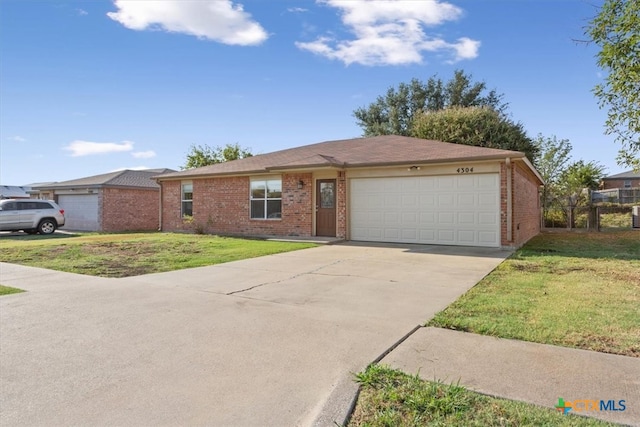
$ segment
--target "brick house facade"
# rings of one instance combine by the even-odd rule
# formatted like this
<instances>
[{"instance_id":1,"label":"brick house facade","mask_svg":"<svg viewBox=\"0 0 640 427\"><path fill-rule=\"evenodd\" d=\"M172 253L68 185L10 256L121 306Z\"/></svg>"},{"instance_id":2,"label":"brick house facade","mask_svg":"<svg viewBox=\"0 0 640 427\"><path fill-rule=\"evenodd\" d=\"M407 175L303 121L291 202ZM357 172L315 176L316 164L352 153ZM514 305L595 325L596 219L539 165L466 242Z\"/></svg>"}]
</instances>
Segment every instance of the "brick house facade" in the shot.
<instances>
[{"instance_id":1,"label":"brick house facade","mask_svg":"<svg viewBox=\"0 0 640 427\"><path fill-rule=\"evenodd\" d=\"M331 213L335 222L333 236L340 239L376 241L377 227L381 228L379 241L514 247L520 246L540 231L539 187L542 183L540 176L521 153L391 136L322 143L157 177L162 187L161 206L161 228L165 231L187 231L228 235L261 236L292 236L309 237L317 235L320 226L319 203L320 183L328 182L333 185L334 203ZM451 209L437 207L427 215L411 207L430 196L422 190L376 197L365 208L357 208L354 198L359 196L355 183L368 185L373 189L386 183L408 188L423 185L440 185L438 204L452 202ZM252 209L262 209L263 204L252 205L252 182L269 179L280 184L279 198L273 202L278 215L257 218ZM386 164L377 160L384 154L397 153L399 147L410 150L401 164L392 160ZM447 149L465 152L470 157L449 162L445 158ZM371 233L363 239L357 238L354 227L360 220ZM437 217L445 229L439 230L437 225L414 225L417 217L422 221ZM437 147L433 158L419 159L426 154L415 144L424 144L425 148ZM341 158L365 160L358 166L336 160ZM191 205L190 215L184 215L184 202ZM357 151L359 141L368 142L362 151ZM382 204L379 211L371 210L377 203ZM405 202L407 209L393 205ZM448 193L446 185L454 185ZM471 191L469 185L480 186Z\"/></svg>"},{"instance_id":2,"label":"brick house facade","mask_svg":"<svg viewBox=\"0 0 640 427\"><path fill-rule=\"evenodd\" d=\"M611 189L639 188L640 188L640 172L627 171L622 173L603 178L600 186L602 190Z\"/></svg>"},{"instance_id":3,"label":"brick house facade","mask_svg":"<svg viewBox=\"0 0 640 427\"><path fill-rule=\"evenodd\" d=\"M67 181L37 185L34 189L38 198L55 200L65 211L65 230L114 232L131 231L154 231L160 229L160 187L153 177L159 174L174 171L170 169L152 169L150 170L124 170Z\"/></svg>"}]
</instances>

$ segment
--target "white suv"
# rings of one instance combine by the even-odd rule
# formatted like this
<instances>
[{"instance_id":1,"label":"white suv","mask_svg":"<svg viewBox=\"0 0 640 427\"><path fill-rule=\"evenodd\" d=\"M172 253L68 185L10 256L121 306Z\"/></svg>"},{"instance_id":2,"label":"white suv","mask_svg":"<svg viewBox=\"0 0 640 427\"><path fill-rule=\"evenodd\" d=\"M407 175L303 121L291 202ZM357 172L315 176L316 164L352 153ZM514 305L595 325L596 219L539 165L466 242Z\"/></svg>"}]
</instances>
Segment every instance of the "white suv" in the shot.
<instances>
[{"instance_id":1,"label":"white suv","mask_svg":"<svg viewBox=\"0 0 640 427\"><path fill-rule=\"evenodd\" d=\"M41 234L51 234L58 228L64 226L65 223L64 210L54 202L49 200L21 199L6 199L0 201L0 231L13 231L22 230L30 234L40 233Z\"/></svg>"}]
</instances>

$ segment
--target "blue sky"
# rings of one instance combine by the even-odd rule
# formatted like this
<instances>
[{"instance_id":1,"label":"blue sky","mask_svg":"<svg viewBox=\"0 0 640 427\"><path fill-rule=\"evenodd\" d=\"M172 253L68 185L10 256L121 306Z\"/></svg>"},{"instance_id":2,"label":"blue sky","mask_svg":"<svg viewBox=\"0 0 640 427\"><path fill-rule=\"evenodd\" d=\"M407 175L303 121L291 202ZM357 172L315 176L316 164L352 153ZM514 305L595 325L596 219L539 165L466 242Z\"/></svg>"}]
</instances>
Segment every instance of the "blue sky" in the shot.
<instances>
[{"instance_id":1,"label":"blue sky","mask_svg":"<svg viewBox=\"0 0 640 427\"><path fill-rule=\"evenodd\" d=\"M301 145L362 135L352 115L354 109L367 105L388 88L415 77L424 80L435 74L446 80L459 68L504 94L514 120L522 122L531 137L541 134L571 140L574 159L595 160L606 166L609 175L624 171L615 162L618 145L602 131L607 112L599 109L591 90L604 76L595 64L596 47L574 41L584 39L584 28L600 1L564 0L339 1L189 0L99 1L1 0L0 9L0 184L12 185L69 180L125 168L180 168L192 144L223 145L236 142L258 154Z\"/></svg>"}]
</instances>

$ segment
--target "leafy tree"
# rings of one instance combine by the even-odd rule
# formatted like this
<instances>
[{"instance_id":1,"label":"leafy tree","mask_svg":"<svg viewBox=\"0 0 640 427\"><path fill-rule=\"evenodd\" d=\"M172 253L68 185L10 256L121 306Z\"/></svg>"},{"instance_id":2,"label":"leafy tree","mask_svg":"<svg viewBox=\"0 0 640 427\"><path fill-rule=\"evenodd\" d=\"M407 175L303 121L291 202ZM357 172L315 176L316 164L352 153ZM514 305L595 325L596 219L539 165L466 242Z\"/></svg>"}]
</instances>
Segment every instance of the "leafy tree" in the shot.
<instances>
[{"instance_id":1,"label":"leafy tree","mask_svg":"<svg viewBox=\"0 0 640 427\"><path fill-rule=\"evenodd\" d=\"M411 136L461 144L518 151L524 152L528 159L535 163L538 148L526 134L521 123L515 123L507 117L488 107L451 107L446 109L418 114L415 118Z\"/></svg>"},{"instance_id":2,"label":"leafy tree","mask_svg":"<svg viewBox=\"0 0 640 427\"><path fill-rule=\"evenodd\" d=\"M586 162L580 160L570 164L561 174L559 180L559 193L566 201L567 214L570 228L575 228L575 208L582 204L590 204L590 193L583 191L586 189L593 190L597 189L601 180L604 175L605 167L594 161Z\"/></svg>"},{"instance_id":3,"label":"leafy tree","mask_svg":"<svg viewBox=\"0 0 640 427\"><path fill-rule=\"evenodd\" d=\"M240 147L238 143L233 144L228 144L223 147L217 146L213 148L207 145L192 145L187 156L185 164L180 169L189 169L201 167L223 162L240 159L252 156L252 153L247 149Z\"/></svg>"},{"instance_id":4,"label":"leafy tree","mask_svg":"<svg viewBox=\"0 0 640 427\"><path fill-rule=\"evenodd\" d=\"M545 138L540 133L534 141L534 144L537 148L536 163L536 168L545 182L542 192L543 216L546 217L549 206L557 200L558 190L561 183L561 175L564 173L571 156L572 146L567 138L559 140L554 136Z\"/></svg>"},{"instance_id":5,"label":"leafy tree","mask_svg":"<svg viewBox=\"0 0 640 427\"><path fill-rule=\"evenodd\" d=\"M597 97L601 108L608 107L608 118L606 122L606 133L616 135L616 139L622 146L619 152L618 164L640 169L640 0L606 0L599 13L590 23L587 33L591 40L601 48L597 55L598 63L608 74L604 83L596 86L593 91Z\"/></svg>"},{"instance_id":6,"label":"leafy tree","mask_svg":"<svg viewBox=\"0 0 640 427\"><path fill-rule=\"evenodd\" d=\"M365 136L369 136L393 134L407 136L411 135L415 116L422 112L435 111L456 106L462 107L481 106L489 107L503 114L507 105L502 103L502 95L493 90L486 92L486 84L482 82L472 82L472 76L465 73L461 70L456 70L452 79L445 83L435 76L430 77L426 83L414 78L408 83L400 83L397 88L390 87L384 96L380 96L367 107L358 108L353 112L358 124L363 130Z\"/></svg>"}]
</instances>

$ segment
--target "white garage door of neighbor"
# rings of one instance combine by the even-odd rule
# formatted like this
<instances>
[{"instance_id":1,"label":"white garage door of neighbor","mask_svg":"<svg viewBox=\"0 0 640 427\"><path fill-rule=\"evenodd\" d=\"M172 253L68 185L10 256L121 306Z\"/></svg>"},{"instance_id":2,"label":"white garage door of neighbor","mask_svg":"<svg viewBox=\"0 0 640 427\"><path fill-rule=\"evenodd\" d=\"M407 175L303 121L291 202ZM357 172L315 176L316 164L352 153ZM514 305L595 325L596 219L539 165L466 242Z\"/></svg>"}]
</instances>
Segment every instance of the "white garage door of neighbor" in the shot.
<instances>
[{"instance_id":1,"label":"white garage door of neighbor","mask_svg":"<svg viewBox=\"0 0 640 427\"><path fill-rule=\"evenodd\" d=\"M85 231L96 231L99 229L98 214L98 194L86 194L84 195L62 195L58 196L58 203L65 211L65 225L63 229Z\"/></svg>"},{"instance_id":2,"label":"white garage door of neighbor","mask_svg":"<svg viewBox=\"0 0 640 427\"><path fill-rule=\"evenodd\" d=\"M500 191L498 174L471 174L469 175L433 176L352 179L350 185L351 202L350 221L351 240L386 242L496 247L500 246Z\"/></svg>"}]
</instances>

